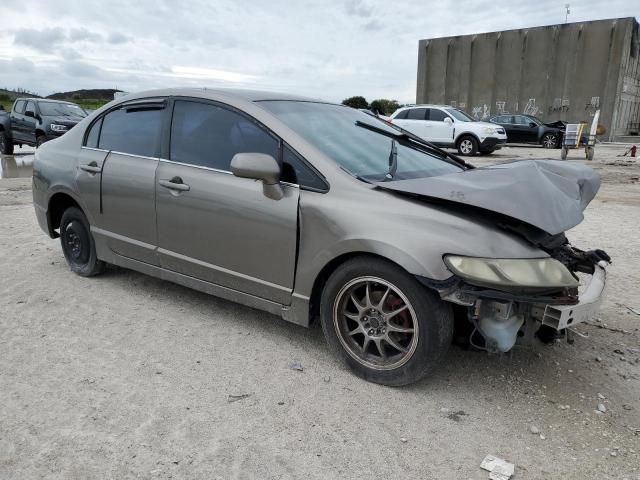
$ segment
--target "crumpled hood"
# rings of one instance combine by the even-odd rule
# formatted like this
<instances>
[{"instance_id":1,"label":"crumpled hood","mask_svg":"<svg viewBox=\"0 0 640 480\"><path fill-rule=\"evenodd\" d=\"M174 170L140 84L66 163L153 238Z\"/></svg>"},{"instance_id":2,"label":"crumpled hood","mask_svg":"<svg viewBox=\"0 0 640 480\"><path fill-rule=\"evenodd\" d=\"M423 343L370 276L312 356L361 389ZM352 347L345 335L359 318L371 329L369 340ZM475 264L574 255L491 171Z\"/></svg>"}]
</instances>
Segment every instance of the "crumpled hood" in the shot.
<instances>
[{"instance_id":1,"label":"crumpled hood","mask_svg":"<svg viewBox=\"0 0 640 480\"><path fill-rule=\"evenodd\" d=\"M583 219L583 211L595 196L600 186L600 177L591 167L553 160L529 160L501 164L433 177L383 182L376 182L377 186L384 189L415 195L428 199L467 205L498 213L534 226L552 235L561 233L579 224Z\"/></svg>"}]
</instances>

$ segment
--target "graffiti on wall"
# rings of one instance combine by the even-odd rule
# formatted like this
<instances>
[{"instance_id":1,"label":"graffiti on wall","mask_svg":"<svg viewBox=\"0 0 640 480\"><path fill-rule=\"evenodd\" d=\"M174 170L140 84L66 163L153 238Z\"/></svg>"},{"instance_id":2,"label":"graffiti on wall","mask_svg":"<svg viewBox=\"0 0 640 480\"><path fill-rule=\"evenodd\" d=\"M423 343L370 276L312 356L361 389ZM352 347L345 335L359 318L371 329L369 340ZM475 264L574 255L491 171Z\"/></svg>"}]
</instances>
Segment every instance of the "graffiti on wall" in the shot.
<instances>
[{"instance_id":1,"label":"graffiti on wall","mask_svg":"<svg viewBox=\"0 0 640 480\"><path fill-rule=\"evenodd\" d=\"M570 109L570 103L569 99L559 98L555 98L552 105L548 109L548 113L559 112L568 112Z\"/></svg>"},{"instance_id":2,"label":"graffiti on wall","mask_svg":"<svg viewBox=\"0 0 640 480\"><path fill-rule=\"evenodd\" d=\"M509 114L509 113L506 108L506 102L504 101L496 101L496 114L499 115Z\"/></svg>"},{"instance_id":3,"label":"graffiti on wall","mask_svg":"<svg viewBox=\"0 0 640 480\"><path fill-rule=\"evenodd\" d=\"M588 101L585 107L585 111L588 112L589 116L594 116L596 111L600 108L600 97L598 96L593 96L589 102Z\"/></svg>"},{"instance_id":4,"label":"graffiti on wall","mask_svg":"<svg viewBox=\"0 0 640 480\"><path fill-rule=\"evenodd\" d=\"M491 114L491 110L489 106L486 104L485 104L478 106L474 106L472 109L472 117L476 120L484 120L489 118Z\"/></svg>"},{"instance_id":5,"label":"graffiti on wall","mask_svg":"<svg viewBox=\"0 0 640 480\"><path fill-rule=\"evenodd\" d=\"M540 111L540 107L536 105L536 99L534 98L530 98L527 102L526 106L524 108L523 113L526 115L530 115L534 116L538 114Z\"/></svg>"}]
</instances>

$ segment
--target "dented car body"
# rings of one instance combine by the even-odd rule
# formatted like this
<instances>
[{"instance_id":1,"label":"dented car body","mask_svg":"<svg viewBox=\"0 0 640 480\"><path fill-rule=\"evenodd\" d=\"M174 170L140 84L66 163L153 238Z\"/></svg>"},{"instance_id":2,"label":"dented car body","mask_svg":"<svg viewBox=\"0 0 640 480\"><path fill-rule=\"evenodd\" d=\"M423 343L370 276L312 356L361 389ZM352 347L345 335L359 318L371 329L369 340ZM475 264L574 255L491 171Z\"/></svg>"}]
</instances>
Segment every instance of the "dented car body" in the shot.
<instances>
[{"instance_id":1,"label":"dented car body","mask_svg":"<svg viewBox=\"0 0 640 480\"><path fill-rule=\"evenodd\" d=\"M39 148L34 164L34 204L39 224L52 238L60 236L64 254L73 271L89 276L100 272L105 262L130 268L279 315L304 327L319 317L329 344L354 372L369 380L395 386L417 381L436 365L453 336L454 322L461 321L472 327L472 341L491 351L508 351L520 335L530 339L543 325L558 332L587 319L596 312L604 290L607 255L599 250L583 251L571 246L563 232L581 222L583 211L599 189L599 178L590 168L553 161L531 161L476 168L406 132L365 113L339 105L275 93L261 92L172 89L129 95L98 110L63 137ZM147 127L123 144L112 120L142 119L146 115L158 131ZM589 285L580 292L578 273L592 276ZM147 135L144 152L139 137Z\"/></svg>"}]
</instances>

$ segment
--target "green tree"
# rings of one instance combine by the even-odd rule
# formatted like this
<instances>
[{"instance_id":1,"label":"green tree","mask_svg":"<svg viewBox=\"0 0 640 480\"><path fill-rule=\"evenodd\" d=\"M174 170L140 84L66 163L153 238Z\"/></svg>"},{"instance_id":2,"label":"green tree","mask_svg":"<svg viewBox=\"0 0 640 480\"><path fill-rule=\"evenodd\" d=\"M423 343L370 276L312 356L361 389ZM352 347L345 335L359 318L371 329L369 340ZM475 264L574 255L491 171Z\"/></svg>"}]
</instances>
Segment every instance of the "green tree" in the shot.
<instances>
[{"instance_id":1,"label":"green tree","mask_svg":"<svg viewBox=\"0 0 640 480\"><path fill-rule=\"evenodd\" d=\"M371 102L369 108L375 112L385 115L391 115L394 111L400 107L400 105L397 100L382 99L378 99Z\"/></svg>"},{"instance_id":2,"label":"green tree","mask_svg":"<svg viewBox=\"0 0 640 480\"><path fill-rule=\"evenodd\" d=\"M367 100L362 96L354 96L344 99L341 104L354 108L359 109L365 109L369 107Z\"/></svg>"}]
</instances>

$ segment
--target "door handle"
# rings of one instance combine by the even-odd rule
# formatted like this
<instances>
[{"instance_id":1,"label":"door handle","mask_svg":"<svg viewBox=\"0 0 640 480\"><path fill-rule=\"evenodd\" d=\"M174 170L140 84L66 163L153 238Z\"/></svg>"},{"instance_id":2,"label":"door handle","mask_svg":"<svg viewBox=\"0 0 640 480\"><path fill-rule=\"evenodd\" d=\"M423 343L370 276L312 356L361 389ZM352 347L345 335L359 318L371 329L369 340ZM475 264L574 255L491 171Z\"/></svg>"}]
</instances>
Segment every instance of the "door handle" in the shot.
<instances>
[{"instance_id":1,"label":"door handle","mask_svg":"<svg viewBox=\"0 0 640 480\"><path fill-rule=\"evenodd\" d=\"M190 186L184 183L180 177L174 177L170 180L166 180L162 179L158 181L160 185L169 189L177 191L190 191Z\"/></svg>"},{"instance_id":2,"label":"door handle","mask_svg":"<svg viewBox=\"0 0 640 480\"><path fill-rule=\"evenodd\" d=\"M88 164L81 164L79 167L80 169L89 173L95 174L101 172L101 167L97 165L97 162L93 161Z\"/></svg>"}]
</instances>

